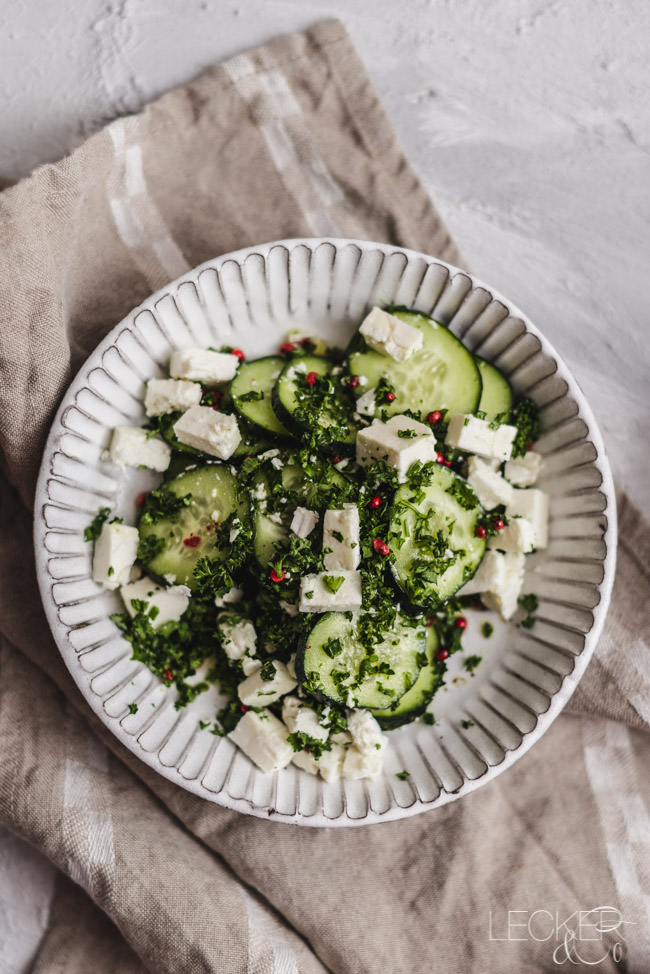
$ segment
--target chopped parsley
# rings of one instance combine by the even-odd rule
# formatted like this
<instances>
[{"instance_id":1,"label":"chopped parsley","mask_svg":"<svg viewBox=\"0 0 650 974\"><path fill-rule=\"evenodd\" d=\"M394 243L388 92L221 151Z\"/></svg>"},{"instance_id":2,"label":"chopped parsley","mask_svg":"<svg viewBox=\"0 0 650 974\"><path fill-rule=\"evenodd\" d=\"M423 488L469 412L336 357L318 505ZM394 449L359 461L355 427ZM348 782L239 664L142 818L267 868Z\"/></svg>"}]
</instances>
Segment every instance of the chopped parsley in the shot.
<instances>
[{"instance_id":1,"label":"chopped parsley","mask_svg":"<svg viewBox=\"0 0 650 974\"><path fill-rule=\"evenodd\" d=\"M476 669L481 662L482 661L482 657L478 655L471 655L464 660L464 669L468 672L473 675Z\"/></svg>"},{"instance_id":2,"label":"chopped parsley","mask_svg":"<svg viewBox=\"0 0 650 974\"><path fill-rule=\"evenodd\" d=\"M251 390L236 397L239 402L244 403L264 400L264 392L261 390Z\"/></svg>"},{"instance_id":3,"label":"chopped parsley","mask_svg":"<svg viewBox=\"0 0 650 974\"><path fill-rule=\"evenodd\" d=\"M494 626L488 621L484 621L481 627L482 636L487 639L491 637L494 631Z\"/></svg>"},{"instance_id":4,"label":"chopped parsley","mask_svg":"<svg viewBox=\"0 0 650 974\"><path fill-rule=\"evenodd\" d=\"M401 772L396 773L396 777L401 780L406 780L410 777L410 773L406 770L402 770Z\"/></svg>"},{"instance_id":5,"label":"chopped parsley","mask_svg":"<svg viewBox=\"0 0 650 974\"><path fill-rule=\"evenodd\" d=\"M140 520L140 525L153 525L162 520L177 521L182 510L190 505L191 497L189 493L183 496L176 495L173 491L165 487L150 491L146 496Z\"/></svg>"},{"instance_id":6,"label":"chopped parsley","mask_svg":"<svg viewBox=\"0 0 650 974\"><path fill-rule=\"evenodd\" d=\"M514 424L517 429L512 448L512 458L523 457L530 446L536 442L540 434L539 410L535 402L527 397L523 397L514 409Z\"/></svg>"},{"instance_id":7,"label":"chopped parsley","mask_svg":"<svg viewBox=\"0 0 650 974\"><path fill-rule=\"evenodd\" d=\"M416 430L409 428L397 430L397 437L405 439L410 439L417 438L418 434Z\"/></svg>"},{"instance_id":8,"label":"chopped parsley","mask_svg":"<svg viewBox=\"0 0 650 974\"><path fill-rule=\"evenodd\" d=\"M526 629L532 629L536 621L533 614L538 608L539 602L536 596L532 593L529 594L523 595L518 598L518 604L526 611L527 615L521 622L522 627Z\"/></svg>"},{"instance_id":9,"label":"chopped parsley","mask_svg":"<svg viewBox=\"0 0 650 974\"><path fill-rule=\"evenodd\" d=\"M128 705L130 714L135 715L138 711L138 704L136 703L132 703Z\"/></svg>"},{"instance_id":10,"label":"chopped parsley","mask_svg":"<svg viewBox=\"0 0 650 974\"><path fill-rule=\"evenodd\" d=\"M474 722L470 719L462 719L461 721L461 725L464 729L468 729L474 726Z\"/></svg>"},{"instance_id":11,"label":"chopped parsley","mask_svg":"<svg viewBox=\"0 0 650 974\"><path fill-rule=\"evenodd\" d=\"M96 541L100 536L103 526L111 512L110 507L102 507L91 523L84 529L84 541Z\"/></svg>"},{"instance_id":12,"label":"chopped parsley","mask_svg":"<svg viewBox=\"0 0 650 974\"><path fill-rule=\"evenodd\" d=\"M322 580L324 585L330 593L335 594L341 588L345 581L345 576L338 576L324 575Z\"/></svg>"}]
</instances>

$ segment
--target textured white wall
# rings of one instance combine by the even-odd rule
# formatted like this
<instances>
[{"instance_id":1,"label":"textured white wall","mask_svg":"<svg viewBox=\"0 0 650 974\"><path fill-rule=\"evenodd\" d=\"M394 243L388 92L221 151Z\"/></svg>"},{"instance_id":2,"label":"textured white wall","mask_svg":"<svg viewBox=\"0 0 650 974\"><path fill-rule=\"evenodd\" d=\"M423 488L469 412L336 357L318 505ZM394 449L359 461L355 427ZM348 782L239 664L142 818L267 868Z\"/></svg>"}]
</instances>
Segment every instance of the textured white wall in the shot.
<instances>
[{"instance_id":1,"label":"textured white wall","mask_svg":"<svg viewBox=\"0 0 650 974\"><path fill-rule=\"evenodd\" d=\"M648 312L650 305L650 99L647 93L650 5L644 0L329 0L58 0L10 0L0 6L0 176L17 178L42 162L58 159L114 115L131 110L217 61L278 34L300 29L326 16L339 16L346 22L409 154L476 273L514 300L541 327L571 367L590 400L604 432L616 478L643 507L650 501L650 406ZM4 845L4 889L48 889L39 863ZM21 972L30 945L15 932L15 963L5 945L10 942L0 916L1 973ZM37 937L38 925L30 920L23 927ZM28 917L46 915L31 907L24 901Z\"/></svg>"}]
</instances>

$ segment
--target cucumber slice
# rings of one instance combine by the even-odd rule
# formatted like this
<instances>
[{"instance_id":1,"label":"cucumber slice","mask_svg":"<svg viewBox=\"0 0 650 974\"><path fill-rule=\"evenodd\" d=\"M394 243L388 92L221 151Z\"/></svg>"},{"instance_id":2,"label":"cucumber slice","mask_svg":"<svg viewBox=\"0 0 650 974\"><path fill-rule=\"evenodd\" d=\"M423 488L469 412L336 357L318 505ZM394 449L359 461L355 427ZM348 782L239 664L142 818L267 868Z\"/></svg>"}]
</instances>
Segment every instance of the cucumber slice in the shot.
<instances>
[{"instance_id":1,"label":"cucumber slice","mask_svg":"<svg viewBox=\"0 0 650 974\"><path fill-rule=\"evenodd\" d=\"M216 539L217 524L212 516L216 511L219 525L236 509L242 514L246 511L243 502L237 501L235 493L235 478L225 465L214 463L182 474L165 484L165 489L179 496L192 495L189 506L182 509L177 520L163 519L153 524L138 524L141 542L150 537L164 540L164 549L143 563L148 573L165 582L170 580L165 576L174 576L174 584L184 584L193 589L195 583L193 573L197 560L204 556L220 560L226 556L227 550L217 548ZM185 545L183 540L191 537L200 538L196 546Z\"/></svg>"},{"instance_id":2,"label":"cucumber slice","mask_svg":"<svg viewBox=\"0 0 650 974\"><path fill-rule=\"evenodd\" d=\"M475 536L476 527L484 512L476 496L465 479L442 465L436 465L432 472L430 482L421 488L406 484L399 487L394 497L389 536L389 544L394 553L394 561L391 566L396 582L413 604L429 608L450 597L474 574L485 552L486 541ZM448 550L453 553L452 558L447 557ZM443 568L447 560L451 567Z\"/></svg>"},{"instance_id":3,"label":"cucumber slice","mask_svg":"<svg viewBox=\"0 0 650 974\"><path fill-rule=\"evenodd\" d=\"M255 555L260 566L265 569L274 558L276 551L274 543L286 540L289 535L290 525L296 505L301 505L322 510L329 506L328 499L331 486L343 486L346 480L328 461L320 461L325 468L322 480L318 483L305 481L302 471L297 465L285 462L281 472L282 484L285 491L296 491L298 495L295 505L291 504L274 512L275 520L271 520L267 512L256 509L254 516L254 534L253 545ZM258 485L262 484L268 489L268 480L262 468L254 479L253 494ZM278 513L282 520L278 523L277 518ZM313 532L317 536L318 526Z\"/></svg>"},{"instance_id":4,"label":"cucumber slice","mask_svg":"<svg viewBox=\"0 0 650 974\"><path fill-rule=\"evenodd\" d=\"M160 417L160 435L170 445L174 451L196 457L202 463L214 461L215 457L180 442L175 435L173 427L180 417L182 413L174 413ZM238 416L238 424L242 440L235 450L231 459L251 455L264 450L270 445L269 441L263 438L259 429L253 429Z\"/></svg>"},{"instance_id":5,"label":"cucumber slice","mask_svg":"<svg viewBox=\"0 0 650 974\"><path fill-rule=\"evenodd\" d=\"M334 390L325 388L319 380L313 385L308 385L305 380L306 375L313 372L318 376L329 376L333 368L333 364L323 357L310 355L294 358L285 366L274 387L272 400L273 410L284 425L299 438L303 439L306 432L314 445L332 455L353 456L357 431L352 419L353 407L341 385L337 381Z\"/></svg>"},{"instance_id":6,"label":"cucumber slice","mask_svg":"<svg viewBox=\"0 0 650 974\"><path fill-rule=\"evenodd\" d=\"M507 422L511 413L513 402L513 394L511 386L505 377L495 366L475 355L475 360L480 372L482 381L482 390L478 410L484 412L488 420L493 420L500 415L506 414L504 421Z\"/></svg>"},{"instance_id":7,"label":"cucumber slice","mask_svg":"<svg viewBox=\"0 0 650 974\"><path fill-rule=\"evenodd\" d=\"M432 410L448 409L449 413L473 413L477 409L481 394L481 376L473 356L447 328L422 314L397 310L391 312L402 321L419 329L423 335L423 346L404 362L397 362L390 357L368 348L360 335L356 338L349 354L349 371L361 379L355 390L355 395L360 396L371 387L376 387L382 378L389 381L395 393L395 401L381 406L388 416L409 409L423 418Z\"/></svg>"},{"instance_id":8,"label":"cucumber slice","mask_svg":"<svg viewBox=\"0 0 650 974\"><path fill-rule=\"evenodd\" d=\"M201 454L194 456L178 452L173 452L169 465L163 476L164 481L169 481L174 479L181 474L191 470L195 470L207 465L219 464L222 462L214 458L207 459L205 455Z\"/></svg>"},{"instance_id":9,"label":"cucumber slice","mask_svg":"<svg viewBox=\"0 0 650 974\"><path fill-rule=\"evenodd\" d=\"M360 637L361 627L369 613L344 613L332 612L323 616L303 639L296 658L296 675L301 684L306 681L317 696L344 706L384 709L397 700L415 683L424 660L425 630L422 625L414 627L410 620L398 614L392 627L383 634L383 639L374 646L370 657Z\"/></svg>"},{"instance_id":10,"label":"cucumber slice","mask_svg":"<svg viewBox=\"0 0 650 974\"><path fill-rule=\"evenodd\" d=\"M389 707L382 710L371 708L371 712L383 730L389 730L410 722L420 716L425 712L435 693L442 683L446 668L445 664L435 659L435 652L438 646L438 638L434 627L427 628L425 652L428 661L422 668L414 685L398 700Z\"/></svg>"},{"instance_id":11,"label":"cucumber slice","mask_svg":"<svg viewBox=\"0 0 650 974\"><path fill-rule=\"evenodd\" d=\"M272 403L272 390L286 363L284 358L277 356L271 356L242 363L230 385L230 392L235 410L249 422L259 429L284 439L290 439L290 434L273 412Z\"/></svg>"}]
</instances>

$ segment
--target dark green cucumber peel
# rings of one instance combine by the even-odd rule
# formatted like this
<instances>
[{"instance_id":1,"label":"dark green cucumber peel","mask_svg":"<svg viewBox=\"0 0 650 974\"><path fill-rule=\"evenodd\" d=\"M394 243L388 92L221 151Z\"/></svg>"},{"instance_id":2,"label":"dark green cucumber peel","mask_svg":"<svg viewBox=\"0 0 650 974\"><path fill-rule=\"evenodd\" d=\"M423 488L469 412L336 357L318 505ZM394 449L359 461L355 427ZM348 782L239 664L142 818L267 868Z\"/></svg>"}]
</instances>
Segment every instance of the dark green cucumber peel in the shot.
<instances>
[{"instance_id":1,"label":"dark green cucumber peel","mask_svg":"<svg viewBox=\"0 0 650 974\"><path fill-rule=\"evenodd\" d=\"M424 418L430 411L447 409L451 413L473 413L478 408L482 387L481 376L473 356L445 326L422 314L389 308L388 310L402 321L419 329L423 335L423 346L404 362L397 362L390 357L369 348L361 335L355 336L348 352L349 371L363 380L355 389L357 397L378 384L382 378L388 380L395 393L395 401L381 406L388 416L410 410Z\"/></svg>"},{"instance_id":2,"label":"dark green cucumber peel","mask_svg":"<svg viewBox=\"0 0 650 974\"><path fill-rule=\"evenodd\" d=\"M393 628L384 634L381 642L372 648L376 660L370 660L365 647L358 637L357 627L362 614L331 612L319 618L310 632L302 638L296 658L296 674L300 684L305 684L319 699L339 705L366 708L385 709L403 696L415 684L423 663L425 651L424 627L414 627L398 614ZM352 690L352 683L359 683Z\"/></svg>"},{"instance_id":3,"label":"dark green cucumber peel","mask_svg":"<svg viewBox=\"0 0 650 974\"><path fill-rule=\"evenodd\" d=\"M273 389L272 398L273 411L287 429L299 439L303 440L306 434L314 440L319 449L328 454L342 457L354 455L357 430L351 418L353 408L345 403L343 390L337 395L335 409L329 408L326 402L311 414L309 408L310 393L304 377L312 371L319 376L330 374L334 365L328 360L319 356L310 355L293 358L286 364ZM323 431L334 425L347 427L347 435L330 441ZM318 402L318 392L316 388L313 399Z\"/></svg>"},{"instance_id":4,"label":"dark green cucumber peel","mask_svg":"<svg viewBox=\"0 0 650 974\"><path fill-rule=\"evenodd\" d=\"M388 543L395 555L390 567L398 585L412 604L429 608L450 597L474 574L485 552L486 540L475 536L476 526L484 516L484 510L465 479L444 466L435 465L429 485L416 489L407 484L400 486L394 495ZM445 557L448 549L452 552L452 558ZM448 560L450 568L443 567ZM417 499L420 489L423 496Z\"/></svg>"}]
</instances>

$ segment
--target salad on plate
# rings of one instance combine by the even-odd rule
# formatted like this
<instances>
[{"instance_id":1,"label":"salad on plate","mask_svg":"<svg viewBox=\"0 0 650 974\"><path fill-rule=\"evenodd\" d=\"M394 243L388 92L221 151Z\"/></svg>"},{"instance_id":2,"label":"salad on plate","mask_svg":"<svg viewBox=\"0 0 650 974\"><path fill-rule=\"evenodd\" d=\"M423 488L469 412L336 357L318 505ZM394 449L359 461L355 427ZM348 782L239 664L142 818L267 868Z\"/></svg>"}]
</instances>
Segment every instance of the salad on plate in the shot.
<instances>
[{"instance_id":1,"label":"salad on plate","mask_svg":"<svg viewBox=\"0 0 650 974\"><path fill-rule=\"evenodd\" d=\"M103 507L85 533L94 544L93 579L119 593L125 610L111 616L139 659L176 692L175 707L183 707L216 684L224 704L200 729L228 737L265 773L293 764L328 781L379 776L390 730L415 720L434 723L432 705L444 681L450 656L461 649L468 606L485 606L509 621L521 605L522 625L533 625L534 596L521 596L526 554L548 545L548 495L535 486L544 461L532 447L540 432L536 405L529 399L515 400L510 384L494 365L473 355L446 327L421 313L394 306L370 310L346 351L328 347L322 338L291 333L276 354L249 361L239 348L182 348L171 353L168 378L151 378L145 392L146 425L116 427L105 460L121 467L147 467L162 475L159 486L137 496L138 523L130 527Z\"/></svg>"}]
</instances>

